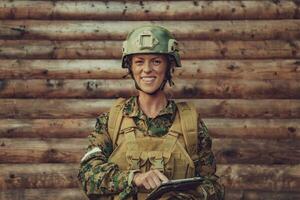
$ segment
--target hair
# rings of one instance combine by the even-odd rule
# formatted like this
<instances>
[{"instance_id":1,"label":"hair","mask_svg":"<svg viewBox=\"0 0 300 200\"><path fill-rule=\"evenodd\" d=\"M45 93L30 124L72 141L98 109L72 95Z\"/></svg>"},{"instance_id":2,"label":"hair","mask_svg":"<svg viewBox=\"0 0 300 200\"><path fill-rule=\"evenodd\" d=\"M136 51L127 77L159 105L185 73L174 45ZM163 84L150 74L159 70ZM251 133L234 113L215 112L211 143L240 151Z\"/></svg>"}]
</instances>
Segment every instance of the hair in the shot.
<instances>
[{"instance_id":1,"label":"hair","mask_svg":"<svg viewBox=\"0 0 300 200\"><path fill-rule=\"evenodd\" d=\"M172 85L173 87L174 83L172 80L172 75L174 72L174 66L176 63L174 56L167 54L162 54L166 56L167 60L167 68L165 76L166 83L167 81L171 87ZM127 77L129 74L133 80L134 79L131 67L132 65L132 55L128 55L124 57L124 67L128 69L128 72L123 78Z\"/></svg>"}]
</instances>

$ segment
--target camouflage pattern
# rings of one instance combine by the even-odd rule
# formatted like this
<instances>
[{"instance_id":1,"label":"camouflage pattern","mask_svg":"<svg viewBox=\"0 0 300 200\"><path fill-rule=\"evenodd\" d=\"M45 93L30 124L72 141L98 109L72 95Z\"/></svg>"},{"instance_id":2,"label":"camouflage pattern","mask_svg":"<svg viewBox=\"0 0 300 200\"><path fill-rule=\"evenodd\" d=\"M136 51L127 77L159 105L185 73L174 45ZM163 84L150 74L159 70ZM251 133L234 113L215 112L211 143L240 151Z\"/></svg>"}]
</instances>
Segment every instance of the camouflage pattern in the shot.
<instances>
[{"instance_id":1,"label":"camouflage pattern","mask_svg":"<svg viewBox=\"0 0 300 200\"><path fill-rule=\"evenodd\" d=\"M173 57L175 61L176 67L181 67L181 63L178 46L178 43L169 31L163 27L155 25L148 25L146 26L138 27L128 34L127 39L123 42L122 55L122 68L126 68L125 60L128 55L138 54L143 53L148 53L165 54L169 55Z\"/></svg>"},{"instance_id":2,"label":"camouflage pattern","mask_svg":"<svg viewBox=\"0 0 300 200\"><path fill-rule=\"evenodd\" d=\"M87 153L96 147L98 147L102 150L91 154L89 154L82 160L78 176L84 190L89 197L94 196L119 194L119 199L126 199L134 194L137 190L132 183L133 171L120 171L116 164L107 162L109 157L113 150L112 143L108 133L108 129L107 125L109 113L102 113L97 119L94 131L90 134L89 138L90 144L87 149ZM212 141L208 133L208 130L203 121L199 117L198 128L198 150L200 159L195 164L196 169L195 176L203 176L207 179L197 189L192 191L171 193L165 194L172 199L196 199L219 200L224 198L224 189L218 182L218 178L215 174L216 170L216 164L214 156L211 150ZM148 118L138 106L137 101L137 97L132 97L127 100L123 111L123 115L133 118L138 128L148 134L159 137L165 135L175 119L175 114L177 109L174 101L170 100L169 99L167 107L162 110L156 118Z\"/></svg>"}]
</instances>

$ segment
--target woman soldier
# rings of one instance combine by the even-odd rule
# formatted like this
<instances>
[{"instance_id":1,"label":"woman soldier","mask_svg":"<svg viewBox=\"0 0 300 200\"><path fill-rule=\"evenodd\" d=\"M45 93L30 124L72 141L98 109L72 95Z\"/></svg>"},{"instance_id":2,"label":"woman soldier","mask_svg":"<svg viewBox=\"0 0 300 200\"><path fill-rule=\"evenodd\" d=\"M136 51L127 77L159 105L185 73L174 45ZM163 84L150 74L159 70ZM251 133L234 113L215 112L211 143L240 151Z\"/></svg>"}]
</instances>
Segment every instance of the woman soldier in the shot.
<instances>
[{"instance_id":1,"label":"woman soldier","mask_svg":"<svg viewBox=\"0 0 300 200\"><path fill-rule=\"evenodd\" d=\"M95 129L89 137L90 143L86 153L82 159L78 177L82 185L83 189L90 199L145 199L150 191L168 180L188 178L198 176L202 176L205 180L196 187L189 190L168 192L159 199L200 199L215 200L223 199L224 194L222 186L217 181L218 177L215 175L216 167L214 156L211 150L211 139L205 125L198 115L194 107L189 103L177 103L167 98L164 89L166 83L173 84L171 77L174 67L181 67L180 58L178 52L177 42L167 29L159 26L144 26L131 31L123 45L122 67L128 69L138 91L138 96L134 96L127 99L119 98L109 112L101 114L97 119Z\"/></svg>"}]
</instances>

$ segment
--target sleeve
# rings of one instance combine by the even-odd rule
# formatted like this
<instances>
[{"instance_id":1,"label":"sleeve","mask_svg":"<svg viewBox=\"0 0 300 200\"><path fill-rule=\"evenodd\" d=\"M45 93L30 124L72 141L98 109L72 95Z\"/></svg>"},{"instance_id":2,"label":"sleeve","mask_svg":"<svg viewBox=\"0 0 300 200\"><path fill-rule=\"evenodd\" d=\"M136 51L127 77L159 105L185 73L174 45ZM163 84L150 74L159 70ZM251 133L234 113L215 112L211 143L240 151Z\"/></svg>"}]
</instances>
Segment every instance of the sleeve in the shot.
<instances>
[{"instance_id":1,"label":"sleeve","mask_svg":"<svg viewBox=\"0 0 300 200\"><path fill-rule=\"evenodd\" d=\"M209 134L207 127L199 116L198 120L198 149L199 159L195 164L196 176L201 176L205 178L205 180L198 188L199 193L202 193L203 198L201 199L208 200L220 200L224 199L224 187L218 182L219 177L215 175L216 171L216 163L214 155L212 151L212 140Z\"/></svg>"},{"instance_id":2,"label":"sleeve","mask_svg":"<svg viewBox=\"0 0 300 200\"><path fill-rule=\"evenodd\" d=\"M102 113L97 119L94 131L88 136L89 144L86 153L81 160L80 165L78 176L79 181L81 184L84 191L89 198L93 198L101 196L112 195L119 194L120 199L125 199L135 193L136 188L131 184L132 180L134 171L121 171L116 164L107 161L113 150L112 142L108 133L108 113Z\"/></svg>"}]
</instances>

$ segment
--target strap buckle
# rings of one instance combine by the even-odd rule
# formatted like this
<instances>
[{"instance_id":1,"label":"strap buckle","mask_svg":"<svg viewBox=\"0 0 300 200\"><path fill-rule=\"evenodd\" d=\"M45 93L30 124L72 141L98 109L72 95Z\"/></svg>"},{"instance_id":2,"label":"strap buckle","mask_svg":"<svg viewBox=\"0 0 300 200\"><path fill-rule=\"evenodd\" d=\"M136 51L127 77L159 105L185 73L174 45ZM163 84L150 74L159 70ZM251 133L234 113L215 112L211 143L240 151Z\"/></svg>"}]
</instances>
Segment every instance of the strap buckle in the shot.
<instances>
[{"instance_id":1,"label":"strap buckle","mask_svg":"<svg viewBox=\"0 0 300 200\"><path fill-rule=\"evenodd\" d=\"M157 151L155 152L148 152L148 157L149 161L151 164L151 169L156 169L162 172L164 172L164 162L163 153L161 152L157 152Z\"/></svg>"},{"instance_id":2,"label":"strap buckle","mask_svg":"<svg viewBox=\"0 0 300 200\"><path fill-rule=\"evenodd\" d=\"M121 132L125 134L132 132L135 130L135 127L127 127L129 128L122 129Z\"/></svg>"},{"instance_id":3,"label":"strap buckle","mask_svg":"<svg viewBox=\"0 0 300 200\"><path fill-rule=\"evenodd\" d=\"M135 170L140 169L140 154L142 153L138 152L127 152L126 154L126 158L129 165L129 169L131 170Z\"/></svg>"}]
</instances>

